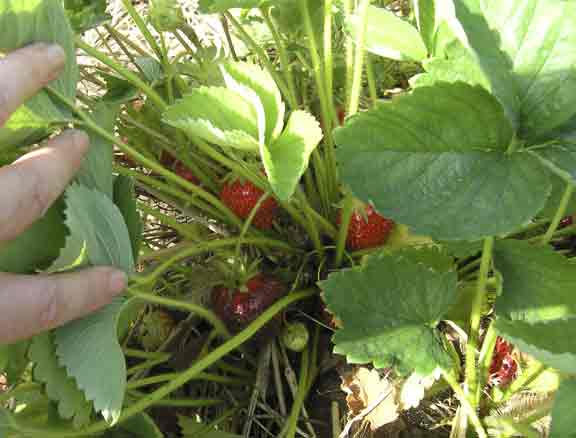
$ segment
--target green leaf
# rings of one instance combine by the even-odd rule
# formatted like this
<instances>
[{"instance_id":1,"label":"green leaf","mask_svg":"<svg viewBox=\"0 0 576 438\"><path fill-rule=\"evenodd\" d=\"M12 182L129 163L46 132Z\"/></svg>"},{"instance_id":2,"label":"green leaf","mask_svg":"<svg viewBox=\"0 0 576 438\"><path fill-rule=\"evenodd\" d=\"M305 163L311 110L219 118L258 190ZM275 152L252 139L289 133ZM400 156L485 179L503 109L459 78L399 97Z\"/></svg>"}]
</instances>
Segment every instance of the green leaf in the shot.
<instances>
[{"instance_id":1,"label":"green leaf","mask_svg":"<svg viewBox=\"0 0 576 438\"><path fill-rule=\"evenodd\" d=\"M182 416L178 416L178 424L181 430L182 436L185 438L190 438L197 437L199 432L203 431L206 425L194 418L186 417ZM242 436L218 430L215 427L214 429L206 431L201 434L202 438L239 438Z\"/></svg>"},{"instance_id":2,"label":"green leaf","mask_svg":"<svg viewBox=\"0 0 576 438\"><path fill-rule=\"evenodd\" d=\"M438 366L446 369L450 368L450 358L442 345L441 336L434 327L444 316L451 303L456 299L457 275L453 270L439 271L419 262L418 250L407 250L390 255L380 254L369 257L363 266L336 272L330 275L327 280L320 283L328 308L343 322L343 328L337 331L333 339L336 353L346 355L348 363L364 363L373 362L377 368L397 366L402 373L413 371L428 375ZM430 249L423 249L426 258L431 256Z\"/></svg>"},{"instance_id":3,"label":"green leaf","mask_svg":"<svg viewBox=\"0 0 576 438\"><path fill-rule=\"evenodd\" d=\"M0 249L0 272L9 272L22 274L35 272L47 268L58 256L60 251L65 245L67 230L64 224L64 202L58 201L50 207L44 216L38 220L22 234L12 241L3 245Z\"/></svg>"},{"instance_id":4,"label":"green leaf","mask_svg":"<svg viewBox=\"0 0 576 438\"><path fill-rule=\"evenodd\" d=\"M7 52L37 41L57 43L63 47L67 56L67 62L65 68L60 77L49 85L70 99L74 99L78 77L78 68L76 62L72 30L66 18L61 0L3 0L0 4L0 53ZM50 97L44 90L27 101L10 119L4 127L0 128L0 145L30 144L46 133L51 123L67 120L71 117L69 110Z\"/></svg>"},{"instance_id":5,"label":"green leaf","mask_svg":"<svg viewBox=\"0 0 576 438\"><path fill-rule=\"evenodd\" d=\"M453 41L444 47L442 55L423 61L423 67L426 72L415 76L410 79L410 83L413 88L424 86L430 86L437 82L465 82L471 85L479 85L488 90L490 89L490 84L474 57L457 41Z\"/></svg>"},{"instance_id":6,"label":"green leaf","mask_svg":"<svg viewBox=\"0 0 576 438\"><path fill-rule=\"evenodd\" d=\"M105 438L164 438L164 436L152 419L148 414L142 412L133 416L124 421L115 428L111 430L106 431L103 436Z\"/></svg>"},{"instance_id":7,"label":"green leaf","mask_svg":"<svg viewBox=\"0 0 576 438\"><path fill-rule=\"evenodd\" d=\"M293 194L300 179L308 166L310 156L321 140L323 135L318 122L313 116L304 111L295 111L291 115L287 125L281 136L269 147L262 145L261 150L261 155L266 173L274 192L280 200L288 200Z\"/></svg>"},{"instance_id":8,"label":"green leaf","mask_svg":"<svg viewBox=\"0 0 576 438\"><path fill-rule=\"evenodd\" d=\"M82 33L99 26L105 22L111 20L112 17L106 13L107 1L105 0L65 0L64 3L66 9L66 13L75 32L78 33Z\"/></svg>"},{"instance_id":9,"label":"green leaf","mask_svg":"<svg viewBox=\"0 0 576 438\"><path fill-rule=\"evenodd\" d=\"M130 235L121 212L114 204L111 199L99 192L77 184L73 184L66 190L66 222L71 234L79 235L86 242L87 256L91 264L97 266L114 266L128 273L132 273L134 268L134 260L131 249Z\"/></svg>"},{"instance_id":10,"label":"green leaf","mask_svg":"<svg viewBox=\"0 0 576 438\"><path fill-rule=\"evenodd\" d=\"M120 211L127 226L130 237L134 260L138 260L142 239L143 223L137 208L134 179L120 175L114 180L114 202Z\"/></svg>"},{"instance_id":11,"label":"green leaf","mask_svg":"<svg viewBox=\"0 0 576 438\"><path fill-rule=\"evenodd\" d=\"M483 243L482 241L467 242L465 241L444 241L440 242L447 252L457 258L462 259L466 258L471 257L478 254L482 251Z\"/></svg>"},{"instance_id":12,"label":"green leaf","mask_svg":"<svg viewBox=\"0 0 576 438\"><path fill-rule=\"evenodd\" d=\"M424 0L413 0L413 8L419 32L423 42L425 45L429 53L433 53L434 49L434 39L436 32L436 14L434 1Z\"/></svg>"},{"instance_id":13,"label":"green leaf","mask_svg":"<svg viewBox=\"0 0 576 438\"><path fill-rule=\"evenodd\" d=\"M94 402L94 408L102 413L105 419L115 422L120 415L126 383L126 367L123 354L117 339L117 321L124 299L118 296L109 306L85 318L71 322L55 331L58 358L61 364L66 367L68 374L76 379L78 385L85 393L87 399ZM91 264L96 265L115 266L129 273L133 272L134 264L129 233L120 211L106 195L77 184L69 187L66 193L67 207L67 216L66 223L72 235L77 235L86 242L87 256Z\"/></svg>"},{"instance_id":14,"label":"green leaf","mask_svg":"<svg viewBox=\"0 0 576 438\"><path fill-rule=\"evenodd\" d=\"M29 339L15 343L6 345L0 345L0 373L5 374L7 378L8 382L15 382L19 381L23 373L26 369L28 365L28 361L27 354L30 342Z\"/></svg>"},{"instance_id":15,"label":"green leaf","mask_svg":"<svg viewBox=\"0 0 576 438\"><path fill-rule=\"evenodd\" d=\"M284 122L285 107L279 90L275 82L268 72L258 65L244 62L229 62L223 66L223 75L228 88L240 94L246 98L252 93L256 94L260 101L264 112L265 130L259 130L265 132L263 142L267 144L274 141L281 132Z\"/></svg>"},{"instance_id":16,"label":"green leaf","mask_svg":"<svg viewBox=\"0 0 576 438\"><path fill-rule=\"evenodd\" d=\"M551 178L552 186L552 191L544 208L539 215L543 217L553 218L557 210L567 185L567 181L571 181L576 184L576 144L567 143L549 145L532 149L532 151L552 172ZM569 202L565 214L570 215L576 213L576 193L573 193Z\"/></svg>"},{"instance_id":17,"label":"green leaf","mask_svg":"<svg viewBox=\"0 0 576 438\"><path fill-rule=\"evenodd\" d=\"M545 364L560 371L572 374L576 373L576 347L571 334L575 333L576 327L576 316L565 319L548 320L540 322L514 321L504 318L497 318L495 322L495 328L498 333L516 346L521 351L534 357Z\"/></svg>"},{"instance_id":18,"label":"green leaf","mask_svg":"<svg viewBox=\"0 0 576 438\"><path fill-rule=\"evenodd\" d=\"M574 416L573 418L574 407L576 403L576 380L572 379L563 381L555 397L554 404L552 410L552 421L549 438L572 438L576 437L576 432L574 428Z\"/></svg>"},{"instance_id":19,"label":"green leaf","mask_svg":"<svg viewBox=\"0 0 576 438\"><path fill-rule=\"evenodd\" d=\"M74 426L79 428L89 423L92 410L91 404L87 402L82 391L77 386L74 380L66 374L66 370L59 365L55 352L55 347L50 333L44 333L33 338L29 353L30 360L35 363L34 372L35 380L45 383L46 387L46 393L50 398L58 403L58 412L61 418L68 419L73 418Z\"/></svg>"},{"instance_id":20,"label":"green leaf","mask_svg":"<svg viewBox=\"0 0 576 438\"><path fill-rule=\"evenodd\" d=\"M509 154L505 152L512 139L512 130L498 102L483 89L462 83L439 83L434 86L417 88L413 93L379 105L374 109L350 118L344 127L335 130L335 139L338 145L337 153L344 181L358 198L371 202L382 215L409 226L416 234L427 235L439 240L478 240L484 237L511 232L529 221L542 209L551 189L548 172L535 157L524 151Z\"/></svg>"},{"instance_id":21,"label":"green leaf","mask_svg":"<svg viewBox=\"0 0 576 438\"><path fill-rule=\"evenodd\" d=\"M534 154L540 158L546 165L559 174L567 181L571 180L573 184L576 184L576 144L566 143L564 144L556 144L535 148L533 150Z\"/></svg>"},{"instance_id":22,"label":"green leaf","mask_svg":"<svg viewBox=\"0 0 576 438\"><path fill-rule=\"evenodd\" d=\"M251 151L258 151L260 145L258 140L259 136L258 114L253 104L234 91L220 87L201 87L196 89L168 109L164 114L164 121L170 125L181 129L191 137L199 137L206 141L219 145Z\"/></svg>"},{"instance_id":23,"label":"green leaf","mask_svg":"<svg viewBox=\"0 0 576 438\"><path fill-rule=\"evenodd\" d=\"M385 9L374 6L369 6L367 18L367 26L365 36L365 41L366 49L370 52L384 57L401 61L420 61L427 56L427 49L421 37L416 28L393 13ZM361 20L358 15L352 14L349 18L347 25L352 37L355 38L360 28Z\"/></svg>"},{"instance_id":24,"label":"green leaf","mask_svg":"<svg viewBox=\"0 0 576 438\"><path fill-rule=\"evenodd\" d=\"M574 286L576 282L576 272L563 256L557 253L550 246L542 247L534 246L525 241L509 240L503 240L496 243L493 256L496 269L503 275L503 293L498 299L496 305L496 315L515 320L523 320L532 322L576 316L576 297L574 293Z\"/></svg>"},{"instance_id":25,"label":"green leaf","mask_svg":"<svg viewBox=\"0 0 576 438\"><path fill-rule=\"evenodd\" d=\"M509 0L493 2L481 0L459 0L455 2L457 16L465 32L465 37L461 39L465 46L470 48L490 83L492 92L499 98L523 138L530 139L541 137L570 119L576 112L576 94L565 91L576 87L576 53L573 49L576 44L576 2L549 0ZM538 32L529 31L538 28Z\"/></svg>"},{"instance_id":26,"label":"green leaf","mask_svg":"<svg viewBox=\"0 0 576 438\"><path fill-rule=\"evenodd\" d=\"M91 146L89 152L85 157L76 178L78 182L90 188L98 190L112 198L113 190L113 177L112 173L113 151L113 144L98 134L90 134L90 140ZM100 103L95 106L92 116L93 120L101 127L109 132L113 132L117 114L119 110L119 106L110 106L103 103Z\"/></svg>"},{"instance_id":27,"label":"green leaf","mask_svg":"<svg viewBox=\"0 0 576 438\"><path fill-rule=\"evenodd\" d=\"M146 81L153 83L153 82L160 81L163 77L162 65L155 59L151 57L136 57L135 60L136 64L143 70L145 77Z\"/></svg>"}]
</instances>

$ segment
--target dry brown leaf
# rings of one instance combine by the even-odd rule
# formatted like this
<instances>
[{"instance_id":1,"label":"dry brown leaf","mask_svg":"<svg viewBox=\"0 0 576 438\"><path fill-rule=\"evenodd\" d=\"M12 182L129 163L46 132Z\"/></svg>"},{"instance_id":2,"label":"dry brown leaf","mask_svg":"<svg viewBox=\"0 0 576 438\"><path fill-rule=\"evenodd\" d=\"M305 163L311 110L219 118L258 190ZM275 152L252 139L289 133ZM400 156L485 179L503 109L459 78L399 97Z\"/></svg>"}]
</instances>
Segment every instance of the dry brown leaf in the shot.
<instances>
[{"instance_id":1,"label":"dry brown leaf","mask_svg":"<svg viewBox=\"0 0 576 438\"><path fill-rule=\"evenodd\" d=\"M369 422L372 430L375 431L383 426L391 423L397 420L399 416L398 405L396 402L396 389L387 377L381 377L377 370L370 370L365 367L356 367L352 372L342 377L343 381L341 387L343 391L347 394L346 399L349 410L349 418L353 418L359 415L365 414L364 420Z\"/></svg>"}]
</instances>

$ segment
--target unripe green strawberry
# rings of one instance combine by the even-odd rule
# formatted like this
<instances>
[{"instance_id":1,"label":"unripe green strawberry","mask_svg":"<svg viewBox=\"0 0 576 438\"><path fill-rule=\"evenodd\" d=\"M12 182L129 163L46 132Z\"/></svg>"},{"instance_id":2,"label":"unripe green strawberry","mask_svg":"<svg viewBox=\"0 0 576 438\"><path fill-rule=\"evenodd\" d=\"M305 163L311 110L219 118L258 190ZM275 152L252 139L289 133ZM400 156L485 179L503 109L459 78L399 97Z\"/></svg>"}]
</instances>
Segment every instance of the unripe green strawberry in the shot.
<instances>
[{"instance_id":1,"label":"unripe green strawberry","mask_svg":"<svg viewBox=\"0 0 576 438\"><path fill-rule=\"evenodd\" d=\"M165 32L175 31L176 30L186 23L181 7L178 0L152 0L150 4L149 15L153 25L158 31Z\"/></svg>"}]
</instances>

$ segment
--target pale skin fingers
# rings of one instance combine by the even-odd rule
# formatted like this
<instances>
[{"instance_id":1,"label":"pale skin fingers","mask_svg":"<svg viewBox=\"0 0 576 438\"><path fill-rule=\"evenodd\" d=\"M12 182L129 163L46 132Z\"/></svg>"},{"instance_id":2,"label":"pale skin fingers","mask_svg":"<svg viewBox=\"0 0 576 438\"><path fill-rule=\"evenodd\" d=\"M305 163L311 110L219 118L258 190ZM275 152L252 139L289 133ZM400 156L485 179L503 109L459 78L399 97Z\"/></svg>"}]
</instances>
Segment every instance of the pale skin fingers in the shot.
<instances>
[{"instance_id":1,"label":"pale skin fingers","mask_svg":"<svg viewBox=\"0 0 576 438\"><path fill-rule=\"evenodd\" d=\"M14 51L0 59L0 78L2 78L0 88L0 127L6 122L10 114L47 84L58 77L65 64L65 54L62 48L56 45L51 45L44 43L37 43Z\"/></svg>"},{"instance_id":2,"label":"pale skin fingers","mask_svg":"<svg viewBox=\"0 0 576 438\"><path fill-rule=\"evenodd\" d=\"M43 147L22 157L12 165L0 168L0 222L0 242L11 240L21 233L46 211L63 191L78 169L89 146L88 137L83 132L71 130L62 135L51 140Z\"/></svg>"},{"instance_id":3,"label":"pale skin fingers","mask_svg":"<svg viewBox=\"0 0 576 438\"><path fill-rule=\"evenodd\" d=\"M14 342L62 325L67 322L86 315L111 302L112 298L125 288L126 279L124 274L112 268L100 267L89 269L79 272L55 275L46 275L26 276L0 273L0 344Z\"/></svg>"},{"instance_id":4,"label":"pale skin fingers","mask_svg":"<svg viewBox=\"0 0 576 438\"><path fill-rule=\"evenodd\" d=\"M13 342L53 328L94 311L107 304L126 287L126 275L114 268L100 267L69 274L28 276L0 273L0 344ZM88 137L82 132L72 130L47 142L45 146L21 158L10 166L0 168L0 252L5 243L15 238L39 218L61 193L77 171L89 146ZM0 61L0 128L9 118L11 113L48 83L56 78L64 65L64 53L59 47L45 44L36 44L11 53Z\"/></svg>"}]
</instances>

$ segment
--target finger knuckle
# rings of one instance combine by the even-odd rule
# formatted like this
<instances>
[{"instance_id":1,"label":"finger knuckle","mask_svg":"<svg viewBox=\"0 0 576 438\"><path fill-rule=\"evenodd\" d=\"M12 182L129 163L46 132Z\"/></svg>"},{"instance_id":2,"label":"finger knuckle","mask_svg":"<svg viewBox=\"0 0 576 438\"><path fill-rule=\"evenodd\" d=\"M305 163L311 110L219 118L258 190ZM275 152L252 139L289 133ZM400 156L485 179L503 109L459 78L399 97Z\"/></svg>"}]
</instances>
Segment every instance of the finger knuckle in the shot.
<instances>
[{"instance_id":1,"label":"finger knuckle","mask_svg":"<svg viewBox=\"0 0 576 438\"><path fill-rule=\"evenodd\" d=\"M42 293L42 300L40 308L39 322L42 330L48 330L58 326L61 320L62 312L62 304L60 297L58 285L58 281L50 281Z\"/></svg>"},{"instance_id":2,"label":"finger knuckle","mask_svg":"<svg viewBox=\"0 0 576 438\"><path fill-rule=\"evenodd\" d=\"M0 90L0 127L4 126L10 117L10 112L8 109L8 99L5 92L1 87Z\"/></svg>"},{"instance_id":3,"label":"finger knuckle","mask_svg":"<svg viewBox=\"0 0 576 438\"><path fill-rule=\"evenodd\" d=\"M19 175L19 180L27 185L26 196L27 204L27 208L39 215L44 213L49 208L51 196L48 190L49 185L46 184L37 172L25 172L21 165L15 164L15 168Z\"/></svg>"}]
</instances>

